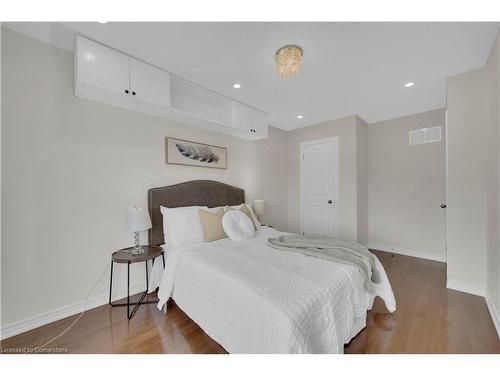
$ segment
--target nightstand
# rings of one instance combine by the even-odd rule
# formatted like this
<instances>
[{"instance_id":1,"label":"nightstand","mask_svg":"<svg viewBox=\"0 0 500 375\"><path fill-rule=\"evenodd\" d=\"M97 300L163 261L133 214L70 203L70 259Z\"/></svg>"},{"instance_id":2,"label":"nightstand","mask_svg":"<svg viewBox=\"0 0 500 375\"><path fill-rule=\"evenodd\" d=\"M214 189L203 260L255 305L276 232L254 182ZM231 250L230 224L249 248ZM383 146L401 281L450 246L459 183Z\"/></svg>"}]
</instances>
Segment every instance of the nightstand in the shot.
<instances>
[{"instance_id":1,"label":"nightstand","mask_svg":"<svg viewBox=\"0 0 500 375\"><path fill-rule=\"evenodd\" d=\"M148 268L147 260L152 260L154 264L154 260L161 255L163 263L163 267L165 267L165 258L161 247L157 246L142 246L144 253L137 255L133 255L130 251L132 247L119 250L114 252L111 257L111 271L110 280L109 301L109 305L113 307L118 306L127 306L127 318L131 319L141 304L157 303L159 299L143 302L144 298L147 296L149 287ZM133 305L133 309L130 313L130 264L140 262L145 262L146 278L146 289L141 296L137 303ZM120 303L112 304L112 297L113 267L114 263L127 263L127 303Z\"/></svg>"}]
</instances>

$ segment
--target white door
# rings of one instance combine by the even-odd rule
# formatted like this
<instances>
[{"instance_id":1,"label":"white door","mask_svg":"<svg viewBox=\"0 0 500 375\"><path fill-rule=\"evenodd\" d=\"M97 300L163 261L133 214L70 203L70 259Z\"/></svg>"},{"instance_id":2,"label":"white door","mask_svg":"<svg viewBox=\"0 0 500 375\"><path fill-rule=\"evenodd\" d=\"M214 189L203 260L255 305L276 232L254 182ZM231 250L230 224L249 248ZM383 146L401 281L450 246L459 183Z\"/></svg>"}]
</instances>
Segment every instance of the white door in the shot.
<instances>
[{"instance_id":1,"label":"white door","mask_svg":"<svg viewBox=\"0 0 500 375\"><path fill-rule=\"evenodd\" d=\"M300 172L301 202L301 233L308 235L314 235L335 236L335 217L338 193L338 137L335 137L311 142L301 143L301 152L300 159L301 163Z\"/></svg>"}]
</instances>

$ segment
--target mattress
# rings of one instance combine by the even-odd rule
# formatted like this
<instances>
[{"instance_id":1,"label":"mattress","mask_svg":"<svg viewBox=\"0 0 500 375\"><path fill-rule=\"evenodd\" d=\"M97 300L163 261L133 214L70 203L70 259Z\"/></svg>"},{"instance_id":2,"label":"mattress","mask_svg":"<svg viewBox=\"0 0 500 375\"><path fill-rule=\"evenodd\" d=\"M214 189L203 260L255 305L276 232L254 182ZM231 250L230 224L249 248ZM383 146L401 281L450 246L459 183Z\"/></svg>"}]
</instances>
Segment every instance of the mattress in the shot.
<instances>
[{"instance_id":1,"label":"mattress","mask_svg":"<svg viewBox=\"0 0 500 375\"><path fill-rule=\"evenodd\" d=\"M375 285L374 292L369 294L365 289L362 272L356 267L294 253L280 251L266 246L267 238L286 234L267 227L261 227L253 239L237 242L227 239L206 243L191 244L169 249L158 295L160 300L158 307L163 308L171 296L178 306L210 336L230 353L343 353L343 348L366 324L366 315L377 295L383 299L390 313L396 310L396 304L392 290L383 267L377 259L376 266L382 281Z\"/></svg>"}]
</instances>

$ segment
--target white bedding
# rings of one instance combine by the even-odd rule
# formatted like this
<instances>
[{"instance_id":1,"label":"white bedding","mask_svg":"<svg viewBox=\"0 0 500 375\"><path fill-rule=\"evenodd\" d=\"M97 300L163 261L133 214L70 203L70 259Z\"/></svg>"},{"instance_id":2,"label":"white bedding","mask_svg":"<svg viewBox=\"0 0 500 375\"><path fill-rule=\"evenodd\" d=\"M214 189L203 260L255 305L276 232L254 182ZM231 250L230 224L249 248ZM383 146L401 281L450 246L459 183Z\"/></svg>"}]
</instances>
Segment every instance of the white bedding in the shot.
<instances>
[{"instance_id":1,"label":"white bedding","mask_svg":"<svg viewBox=\"0 0 500 375\"><path fill-rule=\"evenodd\" d=\"M170 249L160 287L158 308L162 308L169 297L209 335L230 353L342 353L344 344L349 342L366 324L366 311L371 308L376 294L382 298L390 312L395 311L396 304L392 290L383 267L377 259L376 266L382 279L380 284L375 284L374 295L365 291L362 273L358 268L290 252L285 252L268 247L266 243L267 238L285 234L270 228L261 227L254 238L238 242L226 239L213 242L185 245Z\"/></svg>"}]
</instances>

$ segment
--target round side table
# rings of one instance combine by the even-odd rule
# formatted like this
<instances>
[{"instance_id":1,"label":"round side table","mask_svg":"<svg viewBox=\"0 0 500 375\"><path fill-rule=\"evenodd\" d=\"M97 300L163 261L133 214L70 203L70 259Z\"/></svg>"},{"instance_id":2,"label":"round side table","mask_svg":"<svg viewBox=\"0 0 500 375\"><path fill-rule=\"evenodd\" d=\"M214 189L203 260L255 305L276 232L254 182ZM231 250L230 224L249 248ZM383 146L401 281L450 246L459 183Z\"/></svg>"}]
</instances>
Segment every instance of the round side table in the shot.
<instances>
[{"instance_id":1,"label":"round side table","mask_svg":"<svg viewBox=\"0 0 500 375\"><path fill-rule=\"evenodd\" d=\"M109 301L109 305L113 307L120 306L127 306L127 318L131 319L134 315L141 304L157 303L159 299L143 302L144 298L147 296L149 287L147 260L152 260L154 264L154 260L161 255L163 263L163 267L165 267L165 261L163 252L161 246L148 245L150 246L142 246L144 253L136 255L131 254L132 247L122 249L114 252L111 257L111 271L110 280ZM146 276L146 289L141 296L137 303L133 304L133 309L130 313L130 264L139 262L145 262ZM112 303L113 264L116 263L127 263L127 303Z\"/></svg>"}]
</instances>

